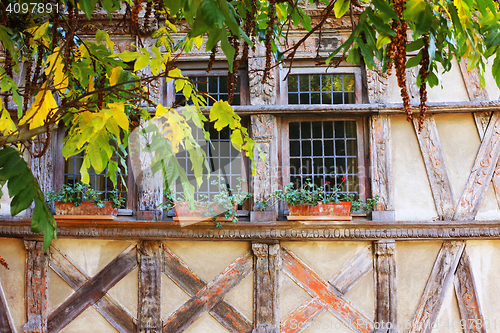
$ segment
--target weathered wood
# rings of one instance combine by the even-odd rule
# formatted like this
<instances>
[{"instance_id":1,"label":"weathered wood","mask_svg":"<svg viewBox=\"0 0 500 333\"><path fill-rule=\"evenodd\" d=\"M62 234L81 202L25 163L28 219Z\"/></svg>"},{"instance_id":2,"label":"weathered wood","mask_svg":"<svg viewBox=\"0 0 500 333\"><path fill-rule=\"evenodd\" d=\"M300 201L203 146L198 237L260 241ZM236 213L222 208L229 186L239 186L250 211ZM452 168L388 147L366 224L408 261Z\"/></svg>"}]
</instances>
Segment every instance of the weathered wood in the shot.
<instances>
[{"instance_id":1,"label":"weathered wood","mask_svg":"<svg viewBox=\"0 0 500 333\"><path fill-rule=\"evenodd\" d=\"M373 269L373 257L371 247L366 247L356 254L356 256L351 260L333 277L329 281L329 283L343 294L347 292Z\"/></svg>"},{"instance_id":2,"label":"weathered wood","mask_svg":"<svg viewBox=\"0 0 500 333\"><path fill-rule=\"evenodd\" d=\"M161 316L161 283L162 263L161 259L162 255L161 251L162 247L160 242L156 241L143 241L138 244L137 248L139 271L139 280L137 332L161 332L162 323Z\"/></svg>"},{"instance_id":3,"label":"weathered wood","mask_svg":"<svg viewBox=\"0 0 500 333\"><path fill-rule=\"evenodd\" d=\"M480 81L480 76L477 68L471 69L473 70L468 70L467 58L462 58L460 62L460 68L464 81L469 98L472 101L485 101L489 100L488 94L485 88Z\"/></svg>"},{"instance_id":4,"label":"weathered wood","mask_svg":"<svg viewBox=\"0 0 500 333\"><path fill-rule=\"evenodd\" d=\"M302 288L312 296L327 306L328 310L354 332L367 333L371 332L374 326L373 320L352 304L335 288L331 286L301 261L290 251L282 247L282 263L284 272Z\"/></svg>"},{"instance_id":5,"label":"weathered wood","mask_svg":"<svg viewBox=\"0 0 500 333\"><path fill-rule=\"evenodd\" d=\"M476 285L473 274L472 269L467 251L465 247L455 274L454 283L461 319L465 321L464 333L486 333L486 327L484 318L477 293Z\"/></svg>"},{"instance_id":6,"label":"weathered wood","mask_svg":"<svg viewBox=\"0 0 500 333\"><path fill-rule=\"evenodd\" d=\"M380 196L375 210L394 210L394 189L392 171L392 157L391 124L388 115L375 115L371 117L370 132L370 143L371 179L372 197Z\"/></svg>"},{"instance_id":7,"label":"weathered wood","mask_svg":"<svg viewBox=\"0 0 500 333\"><path fill-rule=\"evenodd\" d=\"M375 263L376 307L376 321L379 326L374 333L397 333L397 295L396 278L395 245L395 240L385 240L383 241L378 241L374 243L375 251Z\"/></svg>"},{"instance_id":8,"label":"weathered wood","mask_svg":"<svg viewBox=\"0 0 500 333\"><path fill-rule=\"evenodd\" d=\"M492 116L482 141L469 178L458 204L455 212L454 219L459 220L474 219L476 215L483 197L492 178L496 168L500 154L500 112L496 111Z\"/></svg>"},{"instance_id":9,"label":"weathered wood","mask_svg":"<svg viewBox=\"0 0 500 333\"><path fill-rule=\"evenodd\" d=\"M110 289L137 266L135 246L130 246L97 274L86 282L58 307L50 315L47 322L48 332L58 332L90 306L94 304L106 294L109 289Z\"/></svg>"},{"instance_id":10,"label":"weathered wood","mask_svg":"<svg viewBox=\"0 0 500 333\"><path fill-rule=\"evenodd\" d=\"M309 324L324 313L326 310L326 308L322 302L316 298L310 300L305 302L294 311L286 318L285 318L281 324L281 333L293 333L300 332L308 327Z\"/></svg>"},{"instance_id":11,"label":"weathered wood","mask_svg":"<svg viewBox=\"0 0 500 333\"><path fill-rule=\"evenodd\" d=\"M279 308L279 274L281 269L280 244L252 243L252 249L255 257L254 262L255 269L254 272L254 328L253 333L277 333L280 331Z\"/></svg>"},{"instance_id":12,"label":"weathered wood","mask_svg":"<svg viewBox=\"0 0 500 333\"><path fill-rule=\"evenodd\" d=\"M492 115L492 112L474 112L474 117L477 129L482 141ZM499 157L492 179L492 181L498 204L500 205L500 159Z\"/></svg>"},{"instance_id":13,"label":"weathered wood","mask_svg":"<svg viewBox=\"0 0 500 333\"><path fill-rule=\"evenodd\" d=\"M206 287L206 283L193 272L185 263L166 247L164 247L164 272L172 281L189 295L194 296L204 288ZM231 332L247 333L252 331L252 325L246 318L227 302L222 300L210 309L210 314Z\"/></svg>"},{"instance_id":14,"label":"weathered wood","mask_svg":"<svg viewBox=\"0 0 500 333\"><path fill-rule=\"evenodd\" d=\"M193 297L167 319L163 327L163 333L181 333L197 319L212 308L223 299L225 295L251 273L253 258L249 252L245 256L238 258L231 264L213 280L211 281Z\"/></svg>"},{"instance_id":15,"label":"weathered wood","mask_svg":"<svg viewBox=\"0 0 500 333\"><path fill-rule=\"evenodd\" d=\"M455 207L455 201L454 194L449 176L448 167L447 169L445 158L434 119L432 115L427 115L424 121L421 132L419 132L419 120L414 117L413 121L419 144L426 169L438 216L442 220L451 220L453 216Z\"/></svg>"},{"instance_id":16,"label":"weathered wood","mask_svg":"<svg viewBox=\"0 0 500 333\"><path fill-rule=\"evenodd\" d=\"M449 286L452 282L454 274L461 256L465 245L464 241L447 241L442 244L441 249L435 262L414 317L412 323L409 333L430 333L438 315Z\"/></svg>"},{"instance_id":17,"label":"weathered wood","mask_svg":"<svg viewBox=\"0 0 500 333\"><path fill-rule=\"evenodd\" d=\"M49 250L50 252L50 257L49 264L53 271L57 274L72 288L76 290L85 284L90 278L84 271L80 268L67 256L54 246L51 246ZM134 320L126 310L122 308L119 304L108 295L106 294L105 296L96 301L93 307L116 329L120 332L136 332L136 324Z\"/></svg>"},{"instance_id":18,"label":"weathered wood","mask_svg":"<svg viewBox=\"0 0 500 333\"><path fill-rule=\"evenodd\" d=\"M0 282L0 333L16 333L15 327L12 319L3 289L3 288Z\"/></svg>"},{"instance_id":19,"label":"weathered wood","mask_svg":"<svg viewBox=\"0 0 500 333\"><path fill-rule=\"evenodd\" d=\"M25 279L25 306L27 321L23 328L23 333L43 333L47 332L48 301L48 258L43 249L43 241L37 241L25 240L24 244L27 251L26 256Z\"/></svg>"}]
</instances>

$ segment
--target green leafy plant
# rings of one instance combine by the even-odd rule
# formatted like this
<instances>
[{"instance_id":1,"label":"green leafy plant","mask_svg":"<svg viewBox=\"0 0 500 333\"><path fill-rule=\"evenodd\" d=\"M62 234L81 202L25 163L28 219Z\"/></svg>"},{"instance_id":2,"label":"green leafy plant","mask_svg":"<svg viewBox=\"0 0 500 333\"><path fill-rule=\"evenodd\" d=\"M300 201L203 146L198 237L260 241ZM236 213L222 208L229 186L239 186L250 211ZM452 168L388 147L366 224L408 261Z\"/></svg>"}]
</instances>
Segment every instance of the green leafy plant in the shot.
<instances>
[{"instance_id":1,"label":"green leafy plant","mask_svg":"<svg viewBox=\"0 0 500 333\"><path fill-rule=\"evenodd\" d=\"M367 212L373 209L377 202L379 197L370 198L365 201L361 199L357 199L354 193L340 193L340 189L342 185L348 179L344 176L339 187L334 189L331 193L326 190L326 186L331 185L328 181L322 186L317 186L311 182L311 179L307 179L303 187L296 189L294 184L292 183L285 185L284 190L276 190L273 194L274 197L290 205L294 206L302 204L309 204L315 206L317 206L320 202L325 204L330 202L337 203L345 201L351 201L351 211L358 211L362 209ZM268 201L272 198L270 197Z\"/></svg>"},{"instance_id":2,"label":"green leafy plant","mask_svg":"<svg viewBox=\"0 0 500 333\"><path fill-rule=\"evenodd\" d=\"M217 179L211 181L211 185L218 186L219 188L219 192L211 197L207 195L200 195L200 199L194 202L194 204L189 207L190 211L198 211L203 212L203 215L209 217L213 217L213 221L216 222L218 216L222 216L226 219L231 219L233 223L237 223L237 206L242 204L253 195L243 190L242 184L246 181L240 177L237 178L238 182L233 190L226 184L224 177L219 175ZM189 202L183 193L176 196L170 193L165 196L167 201L164 205L168 208L178 202ZM215 226L221 227L221 225L218 221ZM219 214L222 210L223 214Z\"/></svg>"},{"instance_id":3,"label":"green leafy plant","mask_svg":"<svg viewBox=\"0 0 500 333\"><path fill-rule=\"evenodd\" d=\"M96 207L102 208L105 206L105 202L100 199L101 193L92 189L88 185L78 182L74 184L67 184L63 185L62 189L57 192L53 191L49 191L45 193L46 199L49 202L60 201L66 203L73 203L77 207L81 205L82 201L93 201ZM111 201L113 208L118 208L122 206L125 201L125 198L120 197L116 189L108 193L108 200Z\"/></svg>"}]
</instances>

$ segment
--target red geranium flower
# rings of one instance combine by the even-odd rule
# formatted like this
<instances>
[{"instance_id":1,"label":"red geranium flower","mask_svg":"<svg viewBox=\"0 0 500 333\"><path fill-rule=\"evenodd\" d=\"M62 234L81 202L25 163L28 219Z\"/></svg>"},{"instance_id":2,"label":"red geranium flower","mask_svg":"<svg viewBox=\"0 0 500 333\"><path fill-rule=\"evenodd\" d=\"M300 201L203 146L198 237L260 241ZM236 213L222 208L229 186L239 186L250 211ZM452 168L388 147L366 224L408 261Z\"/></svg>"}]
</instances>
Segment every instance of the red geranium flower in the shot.
<instances>
[{"instance_id":1,"label":"red geranium flower","mask_svg":"<svg viewBox=\"0 0 500 333\"><path fill-rule=\"evenodd\" d=\"M345 176L344 177L343 175L342 180L344 182L348 180Z\"/></svg>"},{"instance_id":2,"label":"red geranium flower","mask_svg":"<svg viewBox=\"0 0 500 333\"><path fill-rule=\"evenodd\" d=\"M328 180L327 182L326 180L325 185L330 185L331 184Z\"/></svg>"}]
</instances>

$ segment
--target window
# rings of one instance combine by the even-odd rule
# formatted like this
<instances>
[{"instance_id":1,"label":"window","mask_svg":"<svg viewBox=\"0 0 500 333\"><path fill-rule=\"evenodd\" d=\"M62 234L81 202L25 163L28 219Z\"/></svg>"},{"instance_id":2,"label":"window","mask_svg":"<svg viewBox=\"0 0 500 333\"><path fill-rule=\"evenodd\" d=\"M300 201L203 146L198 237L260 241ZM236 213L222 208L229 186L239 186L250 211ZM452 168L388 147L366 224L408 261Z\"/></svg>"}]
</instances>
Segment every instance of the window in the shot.
<instances>
[{"instance_id":1,"label":"window","mask_svg":"<svg viewBox=\"0 0 500 333\"><path fill-rule=\"evenodd\" d=\"M112 181L107 176L106 178L107 169L102 173L96 173L92 167L89 171L89 187L101 193L101 200L107 200L110 192L114 189ZM83 152L77 155L69 157L65 162L64 177L64 184L74 184L77 182L81 181L80 169L84 159ZM125 170L117 169L117 187L118 195L121 197L127 198L127 189L120 174L125 174ZM113 160L117 161L117 156L112 156ZM118 161L119 167L121 165ZM124 206L119 208L125 208Z\"/></svg>"},{"instance_id":2,"label":"window","mask_svg":"<svg viewBox=\"0 0 500 333\"><path fill-rule=\"evenodd\" d=\"M318 187L328 183L326 187L330 192L337 188L341 188L340 193L352 193L358 195L358 161L357 140L356 121L348 120L341 121L289 121L289 128L290 182L294 183L296 188L302 187L308 178ZM348 181L343 181L344 176Z\"/></svg>"},{"instance_id":3,"label":"window","mask_svg":"<svg viewBox=\"0 0 500 333\"><path fill-rule=\"evenodd\" d=\"M194 84L197 90L202 93L208 94L216 100L221 100L228 101L228 76L213 76L209 77L195 76L190 76L189 78ZM238 76L236 79L236 84L233 98L232 105L241 105L240 96L240 80ZM175 105L185 105L186 101L182 91L175 94ZM214 104L214 100L210 98L207 98L207 105L210 106Z\"/></svg>"},{"instance_id":4,"label":"window","mask_svg":"<svg viewBox=\"0 0 500 333\"><path fill-rule=\"evenodd\" d=\"M297 74L288 76L288 104L355 104L355 95L354 74Z\"/></svg>"}]
</instances>

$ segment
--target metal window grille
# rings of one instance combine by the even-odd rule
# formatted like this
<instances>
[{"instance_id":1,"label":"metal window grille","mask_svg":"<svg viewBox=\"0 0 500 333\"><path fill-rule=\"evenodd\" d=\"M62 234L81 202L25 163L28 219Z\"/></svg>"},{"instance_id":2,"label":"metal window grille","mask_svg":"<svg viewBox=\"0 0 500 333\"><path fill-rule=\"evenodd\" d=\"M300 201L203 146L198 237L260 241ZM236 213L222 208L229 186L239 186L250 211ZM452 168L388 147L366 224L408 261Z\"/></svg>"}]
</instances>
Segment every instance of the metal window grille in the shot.
<instances>
[{"instance_id":1,"label":"metal window grille","mask_svg":"<svg viewBox=\"0 0 500 333\"><path fill-rule=\"evenodd\" d=\"M107 200L109 194L113 189L113 184L110 178L106 177L107 167L102 174L96 173L93 168L88 170L90 179L89 184L90 188L95 190L101 193L101 200ZM77 182L81 181L80 169L82 165L84 156L82 153L69 157L65 163L64 184L74 184ZM117 188L119 197L127 198L127 190L120 174L125 174L125 171L120 168L117 171ZM117 161L117 156L111 156L113 160ZM125 208L124 206L119 208Z\"/></svg>"},{"instance_id":2,"label":"metal window grille","mask_svg":"<svg viewBox=\"0 0 500 333\"><path fill-rule=\"evenodd\" d=\"M340 189L339 193L354 194L359 197L358 160L356 121L301 121L301 122L289 122L290 179L291 182L295 184L295 188L301 188L308 179L317 186L325 185L326 190L331 193L336 188ZM347 178L347 181L342 181L343 177Z\"/></svg>"},{"instance_id":3,"label":"metal window grille","mask_svg":"<svg viewBox=\"0 0 500 333\"><path fill-rule=\"evenodd\" d=\"M228 99L227 76L213 76L201 77L188 77L194 84L196 88L199 92L207 94L212 97L216 100L222 100L227 101ZM236 79L236 85L232 105L241 105L240 92L240 80L238 76ZM175 93L175 105L185 105L186 101L182 91ZM212 98L207 97L207 105L209 106L213 105L214 101Z\"/></svg>"},{"instance_id":4,"label":"metal window grille","mask_svg":"<svg viewBox=\"0 0 500 333\"><path fill-rule=\"evenodd\" d=\"M213 196L219 193L219 186L228 185L232 190L236 190L236 186L240 183L238 179L243 176L241 153L236 150L232 145L230 141L230 130L227 128L222 129L220 132L211 127L209 129L211 144L208 143L203 136L202 131L196 131L192 134L205 151L210 169L211 174L208 180L205 177L203 183L195 192L195 200L201 200L205 195L209 200L213 200ZM185 152L180 152L176 156L180 164L186 171L191 183L195 184L195 179L189 155ZM182 192L182 188L180 184L176 184L176 192ZM245 184L242 184L243 190L245 190ZM216 181L216 185L211 184Z\"/></svg>"},{"instance_id":5,"label":"metal window grille","mask_svg":"<svg viewBox=\"0 0 500 333\"><path fill-rule=\"evenodd\" d=\"M355 93L354 74L300 74L298 75L290 75L288 78L288 104L355 104Z\"/></svg>"}]
</instances>

